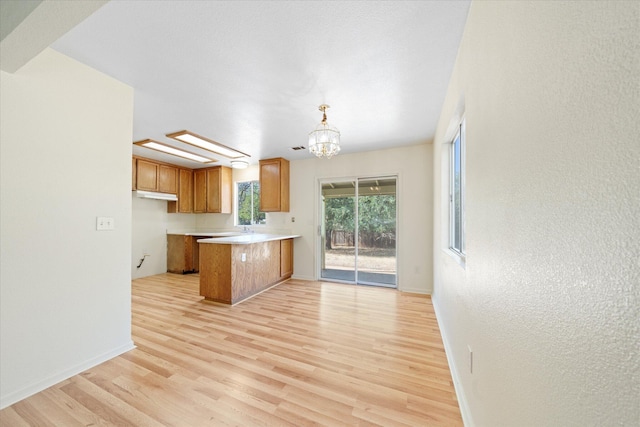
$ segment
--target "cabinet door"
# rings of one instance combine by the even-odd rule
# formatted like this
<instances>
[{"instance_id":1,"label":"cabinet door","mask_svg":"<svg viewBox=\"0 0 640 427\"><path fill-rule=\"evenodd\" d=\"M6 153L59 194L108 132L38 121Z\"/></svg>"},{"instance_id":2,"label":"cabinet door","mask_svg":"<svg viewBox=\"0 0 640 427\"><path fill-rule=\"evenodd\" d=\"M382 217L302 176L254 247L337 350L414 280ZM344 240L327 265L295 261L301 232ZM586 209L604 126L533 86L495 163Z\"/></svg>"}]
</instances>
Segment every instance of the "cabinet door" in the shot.
<instances>
[{"instance_id":1,"label":"cabinet door","mask_svg":"<svg viewBox=\"0 0 640 427\"><path fill-rule=\"evenodd\" d=\"M221 167L220 178L220 213L224 213L229 214L233 212L233 191L232 172L231 168L225 167Z\"/></svg>"},{"instance_id":2,"label":"cabinet door","mask_svg":"<svg viewBox=\"0 0 640 427\"><path fill-rule=\"evenodd\" d=\"M260 210L264 212L269 212L278 211L280 207L280 170L278 162L268 161L260 161Z\"/></svg>"},{"instance_id":3,"label":"cabinet door","mask_svg":"<svg viewBox=\"0 0 640 427\"><path fill-rule=\"evenodd\" d=\"M288 277L292 276L293 270L293 239L285 239L280 241L280 274L281 278Z\"/></svg>"},{"instance_id":4,"label":"cabinet door","mask_svg":"<svg viewBox=\"0 0 640 427\"><path fill-rule=\"evenodd\" d=\"M178 201L169 201L167 205L167 213L193 213L193 171L188 169L178 169Z\"/></svg>"},{"instance_id":5,"label":"cabinet door","mask_svg":"<svg viewBox=\"0 0 640 427\"><path fill-rule=\"evenodd\" d=\"M178 190L178 168L165 165L159 165L158 191L165 193L177 194Z\"/></svg>"},{"instance_id":6,"label":"cabinet door","mask_svg":"<svg viewBox=\"0 0 640 427\"><path fill-rule=\"evenodd\" d=\"M232 213L232 192L231 169L226 167L214 167L216 168L207 169L206 182L206 212L215 213Z\"/></svg>"},{"instance_id":7,"label":"cabinet door","mask_svg":"<svg viewBox=\"0 0 640 427\"><path fill-rule=\"evenodd\" d=\"M219 213L221 210L220 187L221 185L221 172L220 168L214 168L206 170L206 212L215 213Z\"/></svg>"},{"instance_id":8,"label":"cabinet door","mask_svg":"<svg viewBox=\"0 0 640 427\"><path fill-rule=\"evenodd\" d=\"M137 159L137 190L158 191L158 164L147 161L141 159Z\"/></svg>"},{"instance_id":9,"label":"cabinet door","mask_svg":"<svg viewBox=\"0 0 640 427\"><path fill-rule=\"evenodd\" d=\"M207 170L195 170L194 173L194 192L193 197L194 205L193 212L198 213L202 213L206 211L207 177Z\"/></svg>"},{"instance_id":10,"label":"cabinet door","mask_svg":"<svg viewBox=\"0 0 640 427\"><path fill-rule=\"evenodd\" d=\"M167 272L182 274L194 271L193 260L192 245L193 237L191 236L177 235L167 235Z\"/></svg>"},{"instance_id":11,"label":"cabinet door","mask_svg":"<svg viewBox=\"0 0 640 427\"><path fill-rule=\"evenodd\" d=\"M183 213L189 213L193 212L193 172L190 170L180 169L179 173L178 196L178 212Z\"/></svg>"},{"instance_id":12,"label":"cabinet door","mask_svg":"<svg viewBox=\"0 0 640 427\"><path fill-rule=\"evenodd\" d=\"M279 157L274 159L260 160L260 210L264 212L289 212L289 162L285 159Z\"/></svg>"}]
</instances>

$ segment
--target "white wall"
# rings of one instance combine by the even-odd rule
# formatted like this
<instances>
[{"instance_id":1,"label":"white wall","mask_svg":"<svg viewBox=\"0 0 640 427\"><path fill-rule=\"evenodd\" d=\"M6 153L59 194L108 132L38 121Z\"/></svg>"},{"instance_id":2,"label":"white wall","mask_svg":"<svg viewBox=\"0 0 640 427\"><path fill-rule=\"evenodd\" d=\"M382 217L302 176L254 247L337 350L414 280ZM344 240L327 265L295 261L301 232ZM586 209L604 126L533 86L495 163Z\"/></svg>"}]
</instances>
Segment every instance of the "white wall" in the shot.
<instances>
[{"instance_id":1,"label":"white wall","mask_svg":"<svg viewBox=\"0 0 640 427\"><path fill-rule=\"evenodd\" d=\"M435 202L434 221L434 301L468 426L568 426L637 425L640 418L640 372L638 352L640 337L640 223L640 146L638 142L640 109L640 2L500 2L473 2L434 143ZM466 224L467 262L464 270L447 252L446 151L450 124L460 104L464 105L467 134ZM468 346L473 350L473 374L469 373Z\"/></svg>"},{"instance_id":2,"label":"white wall","mask_svg":"<svg viewBox=\"0 0 640 427\"><path fill-rule=\"evenodd\" d=\"M398 233L397 237L398 249L398 286L401 291L424 293L431 293L432 287L432 166L432 144L423 144L414 146L352 154L341 154L329 160L315 158L292 161L290 186L291 200L291 211L287 214L279 214L276 220L283 227L290 226L291 232L303 236L294 242L294 277L313 280L317 270L316 261L318 250L317 232L319 203L318 179L364 176L380 176L398 174ZM290 222L291 217L295 217L295 223Z\"/></svg>"},{"instance_id":3,"label":"white wall","mask_svg":"<svg viewBox=\"0 0 640 427\"><path fill-rule=\"evenodd\" d=\"M131 274L134 279L167 272L167 230L176 232L183 231L192 231L196 229L196 214L172 213L167 213L168 201L138 198L132 192L132 244ZM148 255L140 267L138 267L144 255Z\"/></svg>"},{"instance_id":4,"label":"white wall","mask_svg":"<svg viewBox=\"0 0 640 427\"><path fill-rule=\"evenodd\" d=\"M132 348L130 321L131 200L130 193L133 89L51 50L47 49L15 74L1 72L0 141L1 199L0 315L0 407L5 406ZM97 216L113 217L115 221L115 231L96 231Z\"/></svg>"}]
</instances>

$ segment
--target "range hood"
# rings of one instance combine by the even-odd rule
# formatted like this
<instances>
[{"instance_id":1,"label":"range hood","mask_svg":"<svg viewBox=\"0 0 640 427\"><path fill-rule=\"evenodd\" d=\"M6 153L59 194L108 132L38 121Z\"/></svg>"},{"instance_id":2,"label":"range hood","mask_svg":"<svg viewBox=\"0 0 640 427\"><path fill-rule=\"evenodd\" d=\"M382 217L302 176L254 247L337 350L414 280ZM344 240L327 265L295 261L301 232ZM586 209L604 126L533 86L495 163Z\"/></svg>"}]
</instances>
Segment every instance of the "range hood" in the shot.
<instances>
[{"instance_id":1,"label":"range hood","mask_svg":"<svg viewBox=\"0 0 640 427\"><path fill-rule=\"evenodd\" d=\"M174 201L178 200L177 196L174 194L163 193L137 190L135 192L137 197L142 198L155 199L159 200Z\"/></svg>"}]
</instances>

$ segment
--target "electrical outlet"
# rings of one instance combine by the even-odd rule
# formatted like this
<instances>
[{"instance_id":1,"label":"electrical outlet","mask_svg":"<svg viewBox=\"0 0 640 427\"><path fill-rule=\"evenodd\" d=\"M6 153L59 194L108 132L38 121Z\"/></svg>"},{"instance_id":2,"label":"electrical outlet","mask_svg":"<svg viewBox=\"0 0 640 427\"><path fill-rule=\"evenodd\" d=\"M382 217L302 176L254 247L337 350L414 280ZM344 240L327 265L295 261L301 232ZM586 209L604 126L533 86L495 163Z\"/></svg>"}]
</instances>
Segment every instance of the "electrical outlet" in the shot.
<instances>
[{"instance_id":1,"label":"electrical outlet","mask_svg":"<svg viewBox=\"0 0 640 427\"><path fill-rule=\"evenodd\" d=\"M246 253L242 253L241 256L241 262L246 262Z\"/></svg>"},{"instance_id":2,"label":"electrical outlet","mask_svg":"<svg viewBox=\"0 0 640 427\"><path fill-rule=\"evenodd\" d=\"M469 360L469 364L470 374L473 374L473 352L471 347L469 346L468 345Z\"/></svg>"}]
</instances>

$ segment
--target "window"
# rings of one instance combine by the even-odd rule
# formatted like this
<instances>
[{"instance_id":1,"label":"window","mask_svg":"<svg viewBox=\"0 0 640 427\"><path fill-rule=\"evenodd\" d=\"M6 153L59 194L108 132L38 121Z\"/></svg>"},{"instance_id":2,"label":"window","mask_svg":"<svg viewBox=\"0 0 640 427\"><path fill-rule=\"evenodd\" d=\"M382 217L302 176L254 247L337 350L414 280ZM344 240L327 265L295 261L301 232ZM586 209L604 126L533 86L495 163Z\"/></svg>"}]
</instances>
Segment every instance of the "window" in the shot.
<instances>
[{"instance_id":1,"label":"window","mask_svg":"<svg viewBox=\"0 0 640 427\"><path fill-rule=\"evenodd\" d=\"M259 181L250 181L248 182L238 182L236 187L237 193L236 218L236 225L247 225L266 224L266 216L264 212L260 212L260 185Z\"/></svg>"},{"instance_id":2,"label":"window","mask_svg":"<svg viewBox=\"0 0 640 427\"><path fill-rule=\"evenodd\" d=\"M451 250L463 258L465 253L464 217L465 170L465 164L464 160L465 154L465 128L464 121L462 121L451 143L450 153L450 235L449 246Z\"/></svg>"}]
</instances>

